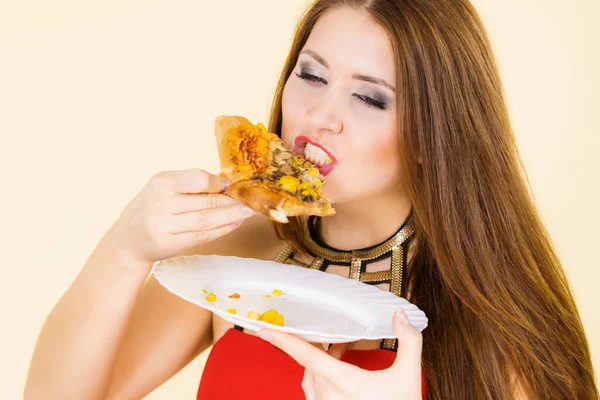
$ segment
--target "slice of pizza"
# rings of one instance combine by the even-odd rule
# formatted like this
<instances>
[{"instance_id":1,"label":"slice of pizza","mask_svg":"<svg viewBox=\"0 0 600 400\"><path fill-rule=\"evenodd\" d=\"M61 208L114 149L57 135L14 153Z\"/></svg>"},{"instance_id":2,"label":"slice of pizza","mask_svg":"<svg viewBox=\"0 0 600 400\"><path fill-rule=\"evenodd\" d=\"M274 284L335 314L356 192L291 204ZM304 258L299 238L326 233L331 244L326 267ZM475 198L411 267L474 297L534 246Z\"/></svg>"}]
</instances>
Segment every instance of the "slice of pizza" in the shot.
<instances>
[{"instance_id":1,"label":"slice of pizza","mask_svg":"<svg viewBox=\"0 0 600 400\"><path fill-rule=\"evenodd\" d=\"M305 215L330 216L335 214L332 202L323 195L322 190L324 178L316 167L300 155L287 150L278 136L270 132L260 123L255 125L245 118L236 116L221 116L215 120L215 134L218 146L221 165L220 175L233 183L224 193L237 199L254 210L261 213L278 222L285 223L289 222L287 217Z\"/></svg>"}]
</instances>

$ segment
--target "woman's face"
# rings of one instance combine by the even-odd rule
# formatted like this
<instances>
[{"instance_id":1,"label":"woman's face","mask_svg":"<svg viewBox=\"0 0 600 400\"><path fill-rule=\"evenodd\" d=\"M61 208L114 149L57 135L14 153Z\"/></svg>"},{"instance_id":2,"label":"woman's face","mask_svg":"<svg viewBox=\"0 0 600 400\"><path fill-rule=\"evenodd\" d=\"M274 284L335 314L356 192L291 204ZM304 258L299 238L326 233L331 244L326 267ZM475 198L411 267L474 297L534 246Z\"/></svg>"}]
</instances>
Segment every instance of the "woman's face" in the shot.
<instances>
[{"instance_id":1,"label":"woman's face","mask_svg":"<svg viewBox=\"0 0 600 400\"><path fill-rule=\"evenodd\" d=\"M339 204L397 191L401 179L395 94L396 76L393 54L386 32L366 14L349 8L340 8L329 11L319 19L299 57L298 63L285 85L282 103L282 137L287 147L304 154L317 165L326 177L324 189L326 195Z\"/></svg>"}]
</instances>

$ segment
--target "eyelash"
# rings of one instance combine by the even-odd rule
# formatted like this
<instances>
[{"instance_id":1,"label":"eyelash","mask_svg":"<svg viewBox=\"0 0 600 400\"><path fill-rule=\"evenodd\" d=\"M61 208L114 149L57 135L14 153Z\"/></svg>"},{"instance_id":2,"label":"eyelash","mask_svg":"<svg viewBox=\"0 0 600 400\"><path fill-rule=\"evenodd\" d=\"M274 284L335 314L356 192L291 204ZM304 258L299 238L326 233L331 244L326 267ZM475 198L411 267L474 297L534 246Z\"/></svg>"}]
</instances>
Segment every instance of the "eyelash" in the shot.
<instances>
[{"instance_id":1,"label":"eyelash","mask_svg":"<svg viewBox=\"0 0 600 400\"><path fill-rule=\"evenodd\" d=\"M325 79L309 74L305 72L301 72L300 74L296 73L295 74L297 77L305 81L312 83L320 83L327 84L327 82Z\"/></svg>"},{"instance_id":2,"label":"eyelash","mask_svg":"<svg viewBox=\"0 0 600 400\"><path fill-rule=\"evenodd\" d=\"M378 109L385 110L387 107L386 103L376 100L366 96L355 94L353 96L364 102L368 107L374 107Z\"/></svg>"},{"instance_id":3,"label":"eyelash","mask_svg":"<svg viewBox=\"0 0 600 400\"><path fill-rule=\"evenodd\" d=\"M372 108L376 108L384 111L387 107L386 103L379 101L363 95L353 94L353 96L363 102L367 107ZM303 71L300 73L294 73L297 77L307 82L307 83L318 84L318 83L327 84L327 81L324 79L307 73Z\"/></svg>"}]
</instances>

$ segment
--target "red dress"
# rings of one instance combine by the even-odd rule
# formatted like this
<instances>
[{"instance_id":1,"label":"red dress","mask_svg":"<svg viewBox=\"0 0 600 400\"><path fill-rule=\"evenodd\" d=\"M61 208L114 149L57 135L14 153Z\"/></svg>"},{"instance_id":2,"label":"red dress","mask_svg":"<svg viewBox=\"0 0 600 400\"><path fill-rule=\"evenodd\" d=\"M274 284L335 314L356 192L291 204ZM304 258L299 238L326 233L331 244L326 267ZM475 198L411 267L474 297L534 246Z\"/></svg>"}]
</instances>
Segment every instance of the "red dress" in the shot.
<instances>
[{"instance_id":1,"label":"red dress","mask_svg":"<svg viewBox=\"0 0 600 400\"><path fill-rule=\"evenodd\" d=\"M197 394L197 400L245 399L252 400L305 400L301 384L303 378L304 368L288 355L271 344L255 336L249 335L234 329L229 329L220 340L215 343L206 363ZM397 354L393 351L381 349L374 350L348 350L342 357L342 361L355 365L367 370L378 370L385 369L392 365ZM425 387L423 382L423 398L425 398Z\"/></svg>"}]
</instances>

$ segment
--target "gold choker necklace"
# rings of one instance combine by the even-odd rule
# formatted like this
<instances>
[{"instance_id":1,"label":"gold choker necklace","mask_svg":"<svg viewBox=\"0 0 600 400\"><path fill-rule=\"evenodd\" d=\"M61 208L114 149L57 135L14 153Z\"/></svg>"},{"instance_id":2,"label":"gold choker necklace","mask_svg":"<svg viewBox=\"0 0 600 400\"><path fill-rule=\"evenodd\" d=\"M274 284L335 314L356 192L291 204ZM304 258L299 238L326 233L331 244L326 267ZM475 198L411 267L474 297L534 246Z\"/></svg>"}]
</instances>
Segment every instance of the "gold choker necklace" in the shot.
<instances>
[{"instance_id":1,"label":"gold choker necklace","mask_svg":"<svg viewBox=\"0 0 600 400\"><path fill-rule=\"evenodd\" d=\"M402 289L404 270L404 266L406 262L407 244L414 234L414 220L412 211L406 221L395 234L385 241L377 245L363 249L345 251L332 248L319 242L315 233L317 218L311 217L303 220L303 245L314 259L310 264L305 263L295 259L291 245L287 245L277 258L277 262L325 271L329 265L350 265L348 277L361 282L374 285L384 283L389 283L391 292L398 296L403 296ZM389 270L374 272L365 272L368 264L391 256L391 266ZM382 342L381 348L394 350L398 347L395 339L387 339Z\"/></svg>"}]
</instances>

